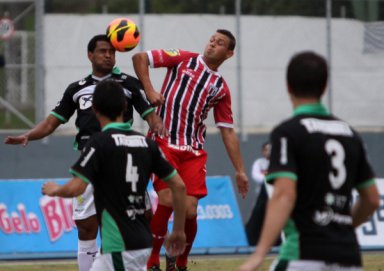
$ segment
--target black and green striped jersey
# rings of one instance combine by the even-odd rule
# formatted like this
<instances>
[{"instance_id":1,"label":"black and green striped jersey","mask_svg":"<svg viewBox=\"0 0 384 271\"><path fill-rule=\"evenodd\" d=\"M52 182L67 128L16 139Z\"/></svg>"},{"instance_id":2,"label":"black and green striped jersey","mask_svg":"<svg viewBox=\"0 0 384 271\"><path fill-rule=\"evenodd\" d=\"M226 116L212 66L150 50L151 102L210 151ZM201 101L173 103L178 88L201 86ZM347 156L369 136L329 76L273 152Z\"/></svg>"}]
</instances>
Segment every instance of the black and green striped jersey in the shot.
<instances>
[{"instance_id":1,"label":"black and green striped jersey","mask_svg":"<svg viewBox=\"0 0 384 271\"><path fill-rule=\"evenodd\" d=\"M144 215L145 209L145 193L150 174L154 173L161 178L166 181L176 174L176 170L167 162L154 141L137 132L132 131L128 123L111 123L103 128L102 132L94 134L86 144L80 158L71 169L72 174L79 177L85 181L92 183L94 190L94 197L98 221L100 226L102 252L106 253L147 248L152 246L152 237L148 222Z\"/></svg>"},{"instance_id":2,"label":"black and green striped jersey","mask_svg":"<svg viewBox=\"0 0 384 271\"><path fill-rule=\"evenodd\" d=\"M88 76L83 79L70 84L65 91L63 97L52 111L51 114L64 123L68 121L76 110L77 114L75 124L78 130L78 134L76 136L75 145L77 149L81 150L86 142L93 133L100 131L100 126L92 110L92 99L94 90L97 83L104 79L110 79L120 83L124 90L128 103L127 110L124 116L124 120L132 124L133 120L133 106L143 119L151 112L155 109L151 107L144 94L142 86L139 80L131 76L121 72L118 68L114 68L111 74L103 78L98 78L91 75Z\"/></svg>"},{"instance_id":3,"label":"black and green striped jersey","mask_svg":"<svg viewBox=\"0 0 384 271\"><path fill-rule=\"evenodd\" d=\"M374 183L374 174L367 160L366 153L360 136L345 122L329 114L321 104L306 104L296 108L293 117L285 121L273 130L271 137L272 148L268 172L267 181L273 183L274 179L281 177L288 178L297 183L297 198L294 209L284 231L286 235L286 240L280 251L280 258L288 260L300 259L309 260L318 260L338 264L361 266L361 261L358 243L352 223L351 209L352 189L357 188L363 188Z\"/></svg>"}]
</instances>

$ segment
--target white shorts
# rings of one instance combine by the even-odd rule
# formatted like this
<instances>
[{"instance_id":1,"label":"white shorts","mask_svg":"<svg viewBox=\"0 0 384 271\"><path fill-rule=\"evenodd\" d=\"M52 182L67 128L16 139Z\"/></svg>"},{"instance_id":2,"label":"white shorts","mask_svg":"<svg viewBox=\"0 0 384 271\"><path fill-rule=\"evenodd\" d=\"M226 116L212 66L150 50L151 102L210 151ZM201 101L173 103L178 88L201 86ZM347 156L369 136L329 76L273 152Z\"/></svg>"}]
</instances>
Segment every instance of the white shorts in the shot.
<instances>
[{"instance_id":1,"label":"white shorts","mask_svg":"<svg viewBox=\"0 0 384 271\"><path fill-rule=\"evenodd\" d=\"M288 263L285 269L280 269L278 270L291 271L309 271L307 270L314 271L363 271L362 267L348 267L337 265L339 264L326 263L322 261L302 260L291 260L293 261L288 261ZM272 264L269 270L269 271L273 271L276 270L277 264L280 262L277 258Z\"/></svg>"},{"instance_id":2,"label":"white shorts","mask_svg":"<svg viewBox=\"0 0 384 271\"><path fill-rule=\"evenodd\" d=\"M94 203L93 190L93 186L90 184L88 184L84 193L81 195L75 198L73 198L73 220L82 220L90 217L96 214L96 211ZM151 203L149 195L147 191L146 190L145 196L145 200L146 210L151 210Z\"/></svg>"},{"instance_id":3,"label":"white shorts","mask_svg":"<svg viewBox=\"0 0 384 271\"><path fill-rule=\"evenodd\" d=\"M146 248L148 249L133 250L121 252L116 252L104 254L99 255L95 260L92 265L90 271L113 271L117 270L136 271L147 271L147 262L151 252L151 248Z\"/></svg>"},{"instance_id":4,"label":"white shorts","mask_svg":"<svg viewBox=\"0 0 384 271\"><path fill-rule=\"evenodd\" d=\"M88 184L83 194L75 198L73 198L73 219L76 220L82 220L90 217L96 214L96 211L94 203L93 190L93 186L90 184Z\"/></svg>"}]
</instances>

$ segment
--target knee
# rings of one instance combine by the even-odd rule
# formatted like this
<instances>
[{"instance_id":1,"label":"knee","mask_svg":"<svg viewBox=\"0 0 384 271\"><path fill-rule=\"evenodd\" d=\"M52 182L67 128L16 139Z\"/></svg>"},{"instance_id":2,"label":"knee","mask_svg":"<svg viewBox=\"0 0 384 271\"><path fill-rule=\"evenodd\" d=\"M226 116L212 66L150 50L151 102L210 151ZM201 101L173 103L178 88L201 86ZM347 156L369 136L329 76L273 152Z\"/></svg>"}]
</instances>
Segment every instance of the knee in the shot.
<instances>
[{"instance_id":1,"label":"knee","mask_svg":"<svg viewBox=\"0 0 384 271\"><path fill-rule=\"evenodd\" d=\"M93 216L86 219L81 220L77 220L75 221L78 231L78 236L80 240L91 240L96 239L98 230L98 225L97 221L96 216Z\"/></svg>"},{"instance_id":2,"label":"knee","mask_svg":"<svg viewBox=\"0 0 384 271\"><path fill-rule=\"evenodd\" d=\"M172 193L170 189L163 189L165 190L161 190L158 194L158 203L165 206L172 207L173 205Z\"/></svg>"}]
</instances>

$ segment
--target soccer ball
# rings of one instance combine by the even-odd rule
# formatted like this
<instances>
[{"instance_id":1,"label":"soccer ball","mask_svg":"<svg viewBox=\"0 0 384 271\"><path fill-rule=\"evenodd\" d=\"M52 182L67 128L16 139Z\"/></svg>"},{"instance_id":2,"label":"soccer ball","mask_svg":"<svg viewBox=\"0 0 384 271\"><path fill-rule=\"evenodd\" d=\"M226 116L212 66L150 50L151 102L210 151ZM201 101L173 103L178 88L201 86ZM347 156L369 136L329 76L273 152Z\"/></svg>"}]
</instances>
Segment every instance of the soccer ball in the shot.
<instances>
[{"instance_id":1,"label":"soccer ball","mask_svg":"<svg viewBox=\"0 0 384 271\"><path fill-rule=\"evenodd\" d=\"M138 28L134 21L128 18L117 18L110 22L107 28L106 33L112 45L117 51L124 52L130 51L136 47L140 40L140 33Z\"/></svg>"}]
</instances>

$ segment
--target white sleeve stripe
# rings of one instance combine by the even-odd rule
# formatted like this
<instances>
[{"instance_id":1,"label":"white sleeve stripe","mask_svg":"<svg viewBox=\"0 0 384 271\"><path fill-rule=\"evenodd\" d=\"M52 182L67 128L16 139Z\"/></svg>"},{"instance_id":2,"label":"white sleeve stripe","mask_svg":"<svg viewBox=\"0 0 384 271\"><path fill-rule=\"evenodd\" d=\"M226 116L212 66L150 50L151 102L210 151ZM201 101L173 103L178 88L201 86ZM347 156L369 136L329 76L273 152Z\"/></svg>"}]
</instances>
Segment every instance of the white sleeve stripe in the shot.
<instances>
[{"instance_id":1,"label":"white sleeve stripe","mask_svg":"<svg viewBox=\"0 0 384 271\"><path fill-rule=\"evenodd\" d=\"M232 123L217 122L216 125L218 127L233 128L234 128L234 124Z\"/></svg>"},{"instance_id":2,"label":"white sleeve stripe","mask_svg":"<svg viewBox=\"0 0 384 271\"><path fill-rule=\"evenodd\" d=\"M152 51L148 51L146 52L148 57L149 65L151 68L154 68L154 61L153 56L151 52Z\"/></svg>"}]
</instances>

